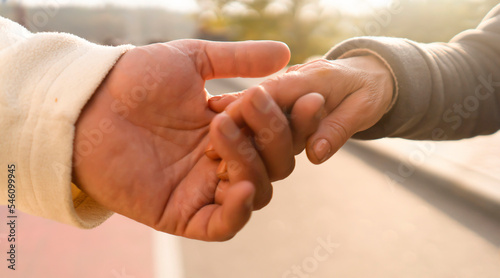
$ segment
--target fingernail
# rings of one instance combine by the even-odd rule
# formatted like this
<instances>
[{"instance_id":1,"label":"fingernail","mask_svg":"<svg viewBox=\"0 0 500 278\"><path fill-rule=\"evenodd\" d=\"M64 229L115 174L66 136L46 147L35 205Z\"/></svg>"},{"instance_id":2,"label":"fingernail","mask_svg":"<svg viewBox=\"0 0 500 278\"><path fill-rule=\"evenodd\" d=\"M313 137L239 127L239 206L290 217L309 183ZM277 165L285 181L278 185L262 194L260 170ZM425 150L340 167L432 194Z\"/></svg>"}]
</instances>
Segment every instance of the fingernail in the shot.
<instances>
[{"instance_id":1,"label":"fingernail","mask_svg":"<svg viewBox=\"0 0 500 278\"><path fill-rule=\"evenodd\" d=\"M205 155L209 158L213 160L221 159L220 158L220 157L211 143L209 143L205 151Z\"/></svg>"},{"instance_id":2,"label":"fingernail","mask_svg":"<svg viewBox=\"0 0 500 278\"><path fill-rule=\"evenodd\" d=\"M331 151L331 146L329 142L325 139L319 139L314 145L314 152L317 158L320 162L321 163L325 161L328 157Z\"/></svg>"},{"instance_id":3,"label":"fingernail","mask_svg":"<svg viewBox=\"0 0 500 278\"><path fill-rule=\"evenodd\" d=\"M223 160L222 160L219 165L217 171L216 169L216 174L219 179L223 181L225 181L229 180L227 165L227 163Z\"/></svg>"},{"instance_id":4,"label":"fingernail","mask_svg":"<svg viewBox=\"0 0 500 278\"><path fill-rule=\"evenodd\" d=\"M222 112L224 113L220 114L223 118L219 126L219 129L223 135L225 135L228 139L233 140L237 139L240 134L240 130L239 129L232 119L226 114L228 113Z\"/></svg>"},{"instance_id":5,"label":"fingernail","mask_svg":"<svg viewBox=\"0 0 500 278\"><path fill-rule=\"evenodd\" d=\"M251 101L253 105L259 112L264 113L268 113L270 110L272 106L272 100L268 94L263 90L265 89L263 89L256 91L252 96Z\"/></svg>"},{"instance_id":6,"label":"fingernail","mask_svg":"<svg viewBox=\"0 0 500 278\"><path fill-rule=\"evenodd\" d=\"M222 100L225 96L221 95L216 95L218 96L214 96L209 99L210 102L213 102Z\"/></svg>"}]
</instances>

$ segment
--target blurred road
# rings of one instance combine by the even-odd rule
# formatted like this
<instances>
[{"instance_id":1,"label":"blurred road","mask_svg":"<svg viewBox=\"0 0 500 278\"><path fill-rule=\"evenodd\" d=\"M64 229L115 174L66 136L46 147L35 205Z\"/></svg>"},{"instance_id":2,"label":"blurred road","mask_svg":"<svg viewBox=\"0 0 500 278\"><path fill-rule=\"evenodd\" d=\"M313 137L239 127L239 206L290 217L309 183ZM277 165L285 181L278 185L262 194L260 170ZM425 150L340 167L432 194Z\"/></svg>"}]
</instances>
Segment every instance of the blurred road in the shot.
<instances>
[{"instance_id":1,"label":"blurred road","mask_svg":"<svg viewBox=\"0 0 500 278\"><path fill-rule=\"evenodd\" d=\"M204 243L182 240L186 277L277 277L281 278L306 277L407 277L458 277L500 277L500 222L499 218L448 194L434 187L432 178L416 175L404 184L389 183L384 171L398 166L393 162L361 151L354 146L347 146L331 160L322 166L312 166L304 156L299 157L296 171L287 180L275 184L275 195L272 203L261 212L256 212L247 227L232 241L220 244ZM333 246L330 251L324 241Z\"/></svg>"},{"instance_id":2,"label":"blurred road","mask_svg":"<svg viewBox=\"0 0 500 278\"><path fill-rule=\"evenodd\" d=\"M478 165L474 160L483 162L482 156L463 155L473 147L477 147L477 154L490 153L499 149L500 141L497 135L487 142L466 141L466 150L459 144L454 147L435 146L434 151L426 153L425 161L402 179L390 173L397 173L403 162L412 157L418 147L397 146L393 141L372 143L350 142L328 162L320 166L311 165L303 154L298 157L296 170L288 179L275 184L274 198L270 205L261 211L255 212L249 224L232 241L221 243L206 243L163 235L123 217L116 215L103 225L91 231L82 231L46 220L24 215L20 218L19 235L19 264L16 272L8 271L5 259L0 263L0 277L111 277L228 278L265 277L288 278L304 277L389 278L393 277L418 278L500 278L500 217L493 207L482 205L481 194L471 196L463 193L465 189L486 184L493 196L500 185L497 175L500 171L500 156L488 158L487 167L453 168L450 163L465 165ZM209 89L212 93L239 90L246 80L210 82ZM6 226L0 225L0 259L6 257ZM390 154L386 144L394 147L400 157ZM451 153L457 158L452 161L441 158ZM0 219L5 219L6 209L0 206ZM434 171L420 170L431 164Z\"/></svg>"}]
</instances>

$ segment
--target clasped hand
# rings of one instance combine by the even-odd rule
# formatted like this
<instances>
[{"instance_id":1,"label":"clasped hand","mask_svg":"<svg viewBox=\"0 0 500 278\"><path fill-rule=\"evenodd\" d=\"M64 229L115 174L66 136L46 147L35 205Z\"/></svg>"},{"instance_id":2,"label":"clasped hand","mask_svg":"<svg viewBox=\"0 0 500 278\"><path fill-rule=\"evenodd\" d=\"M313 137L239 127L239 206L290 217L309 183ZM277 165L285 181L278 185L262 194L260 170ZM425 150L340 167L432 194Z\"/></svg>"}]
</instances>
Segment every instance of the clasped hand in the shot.
<instances>
[{"instance_id":1,"label":"clasped hand","mask_svg":"<svg viewBox=\"0 0 500 278\"><path fill-rule=\"evenodd\" d=\"M93 199L105 207L160 231L185 237L209 241L221 241L230 239L246 224L252 212L268 204L272 196L272 182L287 177L295 166L294 154L300 153L306 145L328 132L326 120L333 118L332 113L352 115L365 106L349 112L349 106L339 111L340 103L356 103L355 94L342 93L344 100L333 100L331 92L312 85L319 77L294 74L294 72L316 72L314 64L294 67L285 76L272 79L241 93L212 98L205 88L205 82L211 79L237 77L264 77L281 69L289 62L290 54L286 45L276 42L254 42L226 43L191 40L181 40L168 43L137 47L123 55L97 90L82 112L76 125L75 144L88 139L86 134L100 127L104 121L109 131L91 151L82 155L74 148L73 182ZM373 125L382 115L392 97L386 95L374 110ZM215 174L222 159L227 163L227 180L221 180ZM211 159L204 153L210 143L219 159ZM344 134L345 140L354 132L369 125L355 124L352 130ZM336 137L326 136L329 145L335 143ZM311 155L312 161L318 163L325 161ZM329 146L328 156L338 147Z\"/></svg>"}]
</instances>

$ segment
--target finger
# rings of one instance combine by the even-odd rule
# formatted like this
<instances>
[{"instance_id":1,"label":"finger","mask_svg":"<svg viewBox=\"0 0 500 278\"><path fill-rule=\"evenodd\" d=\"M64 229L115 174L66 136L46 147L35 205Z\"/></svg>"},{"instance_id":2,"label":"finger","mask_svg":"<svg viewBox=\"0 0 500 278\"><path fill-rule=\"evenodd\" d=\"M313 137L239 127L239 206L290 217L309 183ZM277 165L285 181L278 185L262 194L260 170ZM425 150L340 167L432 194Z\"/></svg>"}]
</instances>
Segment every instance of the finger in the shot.
<instances>
[{"instance_id":1,"label":"finger","mask_svg":"<svg viewBox=\"0 0 500 278\"><path fill-rule=\"evenodd\" d=\"M186 230L186 236L207 241L223 241L231 239L237 232L241 230L248 221L252 213L255 189L251 182L245 181L241 181L232 185L226 192L227 196L225 202L221 205L214 204L203 207L191 220Z\"/></svg>"},{"instance_id":2,"label":"finger","mask_svg":"<svg viewBox=\"0 0 500 278\"><path fill-rule=\"evenodd\" d=\"M217 113L220 113L224 111L228 105L229 105L238 99L242 96L242 92L235 92L237 93L233 93L227 94L214 96L209 99L208 101L208 105L211 110Z\"/></svg>"},{"instance_id":3,"label":"finger","mask_svg":"<svg viewBox=\"0 0 500 278\"><path fill-rule=\"evenodd\" d=\"M307 140L317 129L321 120L326 112L324 108L325 100L321 94L315 93L310 93L299 98L295 103L292 109L290 120L292 131L294 150L294 154L299 154L304 150Z\"/></svg>"},{"instance_id":4,"label":"finger","mask_svg":"<svg viewBox=\"0 0 500 278\"><path fill-rule=\"evenodd\" d=\"M248 90L242 98L239 106L236 105L230 109L228 108L227 113L238 123L242 118L244 123L252 132L255 143L260 156L264 162L270 178L273 181L284 179L293 171L295 164L291 131L286 117L268 93L262 87L258 86Z\"/></svg>"},{"instance_id":5,"label":"finger","mask_svg":"<svg viewBox=\"0 0 500 278\"><path fill-rule=\"evenodd\" d=\"M288 64L290 57L290 51L287 45L281 42L269 41L224 42L197 41L192 42L198 44L193 58L198 66L202 77L206 80L221 78L244 77L263 77L271 74L283 68Z\"/></svg>"},{"instance_id":6,"label":"finger","mask_svg":"<svg viewBox=\"0 0 500 278\"><path fill-rule=\"evenodd\" d=\"M222 179L219 175L217 175L219 179L221 179L217 186L214 199L214 203L217 204L222 205L224 202L227 196L228 189L232 186L230 182L229 183L229 178L226 170L225 174L224 172L224 178L226 179Z\"/></svg>"},{"instance_id":7,"label":"finger","mask_svg":"<svg viewBox=\"0 0 500 278\"><path fill-rule=\"evenodd\" d=\"M229 177L227 171L228 165L226 161L222 160L221 160L216 172L216 176L221 180L224 181L228 181ZM251 140L250 136L252 136L252 132L247 128L249 127L245 127L241 129L241 131L245 136ZM215 154L211 154L209 155L206 153L208 157L214 160L218 160L221 159L216 152L214 148L213 150ZM221 189L222 187L223 186L219 186L216 188ZM217 197L218 196L216 193L216 201L218 200ZM219 158L213 158L217 156ZM208 144L211 145L211 144L212 143Z\"/></svg>"},{"instance_id":8,"label":"finger","mask_svg":"<svg viewBox=\"0 0 500 278\"><path fill-rule=\"evenodd\" d=\"M223 160L221 160L221 161L218 168L216 172L217 177L221 180L223 181L227 181L229 180L229 176L227 170L227 166L228 168L227 162Z\"/></svg>"},{"instance_id":9,"label":"finger","mask_svg":"<svg viewBox=\"0 0 500 278\"><path fill-rule=\"evenodd\" d=\"M337 64L332 64L328 61L324 60L319 60L308 64L297 66L297 71L292 71L277 77L269 79L263 82L261 86L265 88L281 108L290 111L297 100L304 95L308 93L315 92L320 93L325 99L325 109L330 112L337 107L345 98L353 92L360 89L362 84L358 82L352 77L354 73Z\"/></svg>"},{"instance_id":10,"label":"finger","mask_svg":"<svg viewBox=\"0 0 500 278\"><path fill-rule=\"evenodd\" d=\"M261 159L251 140L246 136L229 116L224 112L214 117L210 127L210 139L215 149L220 156L227 164L227 170L228 182L221 181L218 187L225 188L232 185L237 182L244 181L249 181L256 186L256 193L254 203L254 208L259 209L268 204L272 196L272 188L264 164ZM223 197L221 203L225 202L227 198Z\"/></svg>"},{"instance_id":11,"label":"finger","mask_svg":"<svg viewBox=\"0 0 500 278\"><path fill-rule=\"evenodd\" d=\"M331 81L325 83L325 76L323 79L319 78L312 72L290 72L275 78L269 79L263 82L261 85L272 97L279 106L284 110L290 112L298 99L308 93L315 92L322 94L325 99L328 99L332 90ZM340 101L336 102L338 103L328 104L334 108Z\"/></svg>"},{"instance_id":12,"label":"finger","mask_svg":"<svg viewBox=\"0 0 500 278\"><path fill-rule=\"evenodd\" d=\"M335 110L322 120L317 131L308 139L306 151L310 161L315 164L320 164L326 161L342 147L347 141L351 137L357 132L365 129L369 127L366 123L371 121L370 118L374 116L370 111L374 109L370 107L370 102L364 94L353 94L347 98ZM373 120L377 121L378 119Z\"/></svg>"},{"instance_id":13,"label":"finger","mask_svg":"<svg viewBox=\"0 0 500 278\"><path fill-rule=\"evenodd\" d=\"M221 158L215 150L211 142L209 142L205 151L205 155L209 158L213 160L218 160Z\"/></svg>"}]
</instances>

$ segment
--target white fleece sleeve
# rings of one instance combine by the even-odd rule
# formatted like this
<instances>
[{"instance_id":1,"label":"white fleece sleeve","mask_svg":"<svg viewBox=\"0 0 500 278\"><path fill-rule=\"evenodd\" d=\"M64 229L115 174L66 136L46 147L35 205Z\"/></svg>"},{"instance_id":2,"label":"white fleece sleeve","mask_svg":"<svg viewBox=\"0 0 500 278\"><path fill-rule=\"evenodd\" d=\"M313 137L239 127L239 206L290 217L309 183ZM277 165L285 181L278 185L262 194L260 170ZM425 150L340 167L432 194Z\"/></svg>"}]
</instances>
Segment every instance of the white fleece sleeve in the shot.
<instances>
[{"instance_id":1,"label":"white fleece sleeve","mask_svg":"<svg viewBox=\"0 0 500 278\"><path fill-rule=\"evenodd\" d=\"M0 204L8 204L8 165L15 165L15 208L30 214L40 216L83 228L96 227L110 216L111 212L102 207L71 184L72 168L72 159L75 124L83 107L120 56L133 46L107 47L94 44L69 34L55 33L43 33L33 34L14 22L0 17Z\"/></svg>"}]
</instances>

